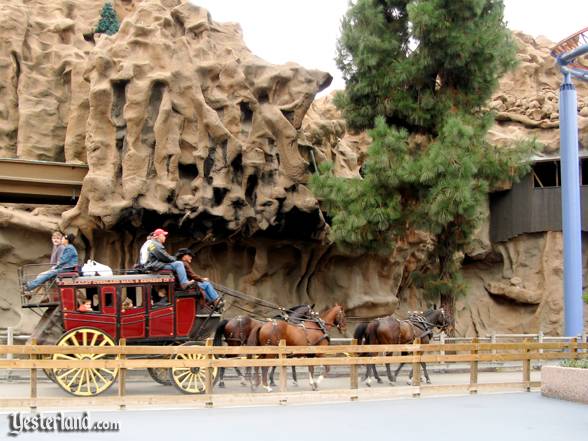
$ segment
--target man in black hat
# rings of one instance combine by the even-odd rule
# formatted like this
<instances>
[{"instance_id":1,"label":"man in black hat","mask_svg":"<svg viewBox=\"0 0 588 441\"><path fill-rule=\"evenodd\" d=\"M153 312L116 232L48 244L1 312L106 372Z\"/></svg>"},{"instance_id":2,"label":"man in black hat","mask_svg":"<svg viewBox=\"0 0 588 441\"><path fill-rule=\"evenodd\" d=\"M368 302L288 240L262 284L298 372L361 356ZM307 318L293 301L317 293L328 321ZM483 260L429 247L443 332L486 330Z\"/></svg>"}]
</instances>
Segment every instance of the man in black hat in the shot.
<instances>
[{"instance_id":1,"label":"man in black hat","mask_svg":"<svg viewBox=\"0 0 588 441\"><path fill-rule=\"evenodd\" d=\"M176 259L182 261L189 279L196 281L197 285L204 291L207 301L216 305L220 303L220 298L212 284L208 279L200 276L194 272L191 265L192 261L193 253L189 248L181 248L176 253Z\"/></svg>"}]
</instances>

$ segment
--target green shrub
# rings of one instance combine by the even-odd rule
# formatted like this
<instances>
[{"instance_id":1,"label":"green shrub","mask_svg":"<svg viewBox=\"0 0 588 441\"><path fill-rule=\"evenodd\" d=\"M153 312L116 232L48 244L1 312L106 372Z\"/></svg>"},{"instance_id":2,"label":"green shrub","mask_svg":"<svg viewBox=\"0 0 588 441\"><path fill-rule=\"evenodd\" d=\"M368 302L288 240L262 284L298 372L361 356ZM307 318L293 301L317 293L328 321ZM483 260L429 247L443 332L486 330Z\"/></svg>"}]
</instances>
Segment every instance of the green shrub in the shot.
<instances>
[{"instance_id":1,"label":"green shrub","mask_svg":"<svg viewBox=\"0 0 588 441\"><path fill-rule=\"evenodd\" d=\"M118 32L120 25L118 17L111 3L105 3L105 4L101 11L101 17L97 27L95 31L97 33L104 33L108 35L112 35Z\"/></svg>"},{"instance_id":2,"label":"green shrub","mask_svg":"<svg viewBox=\"0 0 588 441\"><path fill-rule=\"evenodd\" d=\"M564 360L561 362L561 366L566 367L581 368L588 369L588 359L584 359L580 360Z\"/></svg>"}]
</instances>

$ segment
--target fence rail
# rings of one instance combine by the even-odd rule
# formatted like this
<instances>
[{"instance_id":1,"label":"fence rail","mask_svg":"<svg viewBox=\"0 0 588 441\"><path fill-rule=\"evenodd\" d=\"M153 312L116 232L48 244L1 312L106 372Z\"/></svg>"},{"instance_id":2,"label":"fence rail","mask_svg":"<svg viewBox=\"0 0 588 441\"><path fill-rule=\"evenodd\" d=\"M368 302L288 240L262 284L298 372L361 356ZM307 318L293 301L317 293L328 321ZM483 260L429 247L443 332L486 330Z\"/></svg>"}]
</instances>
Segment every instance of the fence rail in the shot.
<instances>
[{"instance_id":1,"label":"fence rail","mask_svg":"<svg viewBox=\"0 0 588 441\"><path fill-rule=\"evenodd\" d=\"M188 401L192 403L200 401L212 406L213 401L227 401L227 396L213 394L212 370L221 367L279 367L281 374L279 393L272 395L282 403L297 394L288 394L285 372L288 366L349 366L349 388L338 392L351 399L356 399L360 396L357 365L369 364L402 363L411 364L415 373L413 385L404 391L417 397L424 393L444 393L455 391L474 393L480 390L514 388L527 391L540 386L539 382L531 381L531 360L588 359L588 343L580 342L578 338L563 342L538 342L534 341L495 343L481 342L474 338L470 343L441 343L400 345L368 345L346 344L320 347L314 346L286 346L284 341L278 346L254 347L216 347L210 339L205 346L127 346L122 341L120 346L104 347L87 346L13 345L0 345L0 354L8 356L0 361L0 369L16 370L23 369L30 371L30 393L28 398L0 398L0 407L33 407L63 403L90 405L99 404L123 406L136 403L161 404L175 401L169 396L134 397L126 395L126 372L130 369L159 368L195 368L204 369L207 376L205 395L180 398L176 396L176 402ZM59 369L96 368L119 369L119 396L79 398L40 398L37 392L37 369ZM437 385L420 385L420 362L457 363L469 363L470 379L469 384ZM518 361L522 363L522 382L483 384L478 381L479 362ZM42 358L56 353L77 354L102 354L114 356L114 359L55 360ZM263 394L244 394L250 402L267 402L268 398L260 398ZM170 359L177 354L198 354L204 357L189 359ZM390 388L387 396L398 395L398 388ZM331 400L334 391L321 392ZM381 391L374 391L375 397L386 393ZM387 355L403 352L409 355Z\"/></svg>"}]
</instances>

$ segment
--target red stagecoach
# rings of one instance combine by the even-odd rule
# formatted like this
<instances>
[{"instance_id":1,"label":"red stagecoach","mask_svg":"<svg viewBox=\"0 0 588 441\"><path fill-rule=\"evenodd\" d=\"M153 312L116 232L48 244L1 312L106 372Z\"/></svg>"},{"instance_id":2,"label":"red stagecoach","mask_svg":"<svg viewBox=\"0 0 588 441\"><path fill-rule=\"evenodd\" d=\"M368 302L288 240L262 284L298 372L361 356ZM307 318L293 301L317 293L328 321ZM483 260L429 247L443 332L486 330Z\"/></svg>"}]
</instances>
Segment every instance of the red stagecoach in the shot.
<instances>
[{"instance_id":1,"label":"red stagecoach","mask_svg":"<svg viewBox=\"0 0 588 441\"><path fill-rule=\"evenodd\" d=\"M114 346L124 337L129 345L135 344L186 345L200 344L212 333L220 318L220 313L206 304L204 297L199 290L180 290L172 273L167 270L156 274L125 273L111 276L82 276L77 272L62 273L54 280L40 287L33 294L22 292L22 306L26 308L43 308L44 312L32 336L40 344L55 344L64 347L64 352L51 355L53 360L108 359L116 356L103 354L67 354L67 346ZM118 369L95 368L54 368L44 370L48 377L69 393L79 396L94 396L106 391L116 380ZM150 369L149 373L154 380L162 384L173 384L183 393L199 393L203 391L205 375L197 368ZM19 279L21 286L39 273L39 265L29 265L19 269ZM198 358L198 355L178 355L173 358Z\"/></svg>"}]
</instances>

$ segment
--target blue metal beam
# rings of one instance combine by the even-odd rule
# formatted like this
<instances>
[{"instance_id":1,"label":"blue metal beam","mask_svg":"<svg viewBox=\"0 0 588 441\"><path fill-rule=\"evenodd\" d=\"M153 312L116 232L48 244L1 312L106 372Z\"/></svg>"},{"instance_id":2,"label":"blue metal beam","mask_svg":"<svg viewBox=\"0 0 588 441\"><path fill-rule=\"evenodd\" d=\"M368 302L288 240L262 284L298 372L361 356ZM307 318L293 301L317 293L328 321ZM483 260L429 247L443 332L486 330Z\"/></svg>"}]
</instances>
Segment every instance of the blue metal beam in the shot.
<instances>
[{"instance_id":1,"label":"blue metal beam","mask_svg":"<svg viewBox=\"0 0 588 441\"><path fill-rule=\"evenodd\" d=\"M582 250L579 165L578 150L577 99L575 88L571 81L571 72L564 72L564 80L560 90L560 147L562 180L562 220L564 244L564 302L565 324L564 332L566 336L576 336L582 334L584 325L583 314L582 285Z\"/></svg>"}]
</instances>

